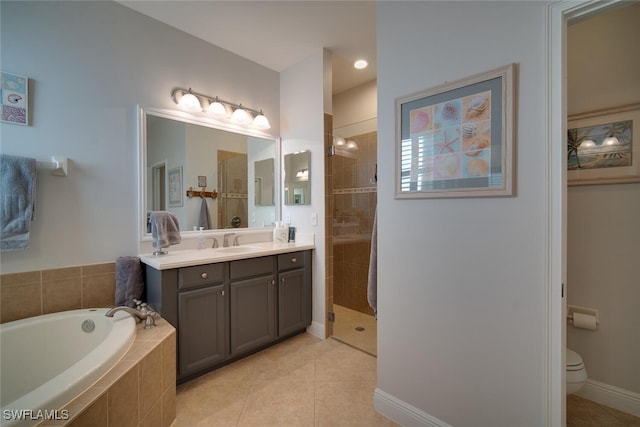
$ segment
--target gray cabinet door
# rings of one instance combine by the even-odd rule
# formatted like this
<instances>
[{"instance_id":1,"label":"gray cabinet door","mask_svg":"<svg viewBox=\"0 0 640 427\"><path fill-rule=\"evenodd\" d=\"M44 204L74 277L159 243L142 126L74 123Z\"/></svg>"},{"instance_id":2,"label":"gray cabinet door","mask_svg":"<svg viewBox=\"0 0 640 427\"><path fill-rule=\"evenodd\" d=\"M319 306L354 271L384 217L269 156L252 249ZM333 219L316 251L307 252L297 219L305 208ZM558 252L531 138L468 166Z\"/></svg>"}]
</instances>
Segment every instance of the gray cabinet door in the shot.
<instances>
[{"instance_id":1,"label":"gray cabinet door","mask_svg":"<svg viewBox=\"0 0 640 427\"><path fill-rule=\"evenodd\" d=\"M226 296L224 292L224 285L218 285L190 291L180 292L178 296L178 313L179 323L178 334L179 356L179 376L183 377L187 375L199 372L226 360L228 356L228 326L226 320Z\"/></svg>"},{"instance_id":2,"label":"gray cabinet door","mask_svg":"<svg viewBox=\"0 0 640 427\"><path fill-rule=\"evenodd\" d=\"M276 338L276 293L274 275L269 275L230 283L230 291L231 355L234 356L248 352L267 344Z\"/></svg>"},{"instance_id":3,"label":"gray cabinet door","mask_svg":"<svg viewBox=\"0 0 640 427\"><path fill-rule=\"evenodd\" d=\"M278 335L282 337L305 328L307 324L306 302L305 269L296 269L280 273L278 284L278 310L279 328Z\"/></svg>"}]
</instances>

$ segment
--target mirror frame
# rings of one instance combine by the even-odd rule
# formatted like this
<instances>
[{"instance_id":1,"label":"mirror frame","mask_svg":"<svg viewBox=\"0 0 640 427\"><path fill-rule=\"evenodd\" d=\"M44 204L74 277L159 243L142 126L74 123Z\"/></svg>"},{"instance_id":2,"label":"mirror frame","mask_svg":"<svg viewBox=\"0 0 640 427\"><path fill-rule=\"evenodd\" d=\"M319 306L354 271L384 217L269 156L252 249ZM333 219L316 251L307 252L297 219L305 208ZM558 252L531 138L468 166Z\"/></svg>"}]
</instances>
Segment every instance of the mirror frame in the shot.
<instances>
[{"instance_id":1,"label":"mirror frame","mask_svg":"<svg viewBox=\"0 0 640 427\"><path fill-rule=\"evenodd\" d=\"M149 114L154 116L238 134L270 140L274 142L275 153L274 160L274 196L275 220L280 222L282 213L281 202L281 138L272 135L261 131L221 122L199 113L187 113L182 111L143 107L138 104L137 109L138 168L138 191L137 195L138 199L137 220L139 241L147 241L152 239L151 235L146 232L147 196L146 198L147 181L146 170L147 148L146 116ZM181 230L181 235L198 235L195 231ZM242 230L270 229L273 227L247 227ZM208 232L224 231L217 229L212 229Z\"/></svg>"}]
</instances>

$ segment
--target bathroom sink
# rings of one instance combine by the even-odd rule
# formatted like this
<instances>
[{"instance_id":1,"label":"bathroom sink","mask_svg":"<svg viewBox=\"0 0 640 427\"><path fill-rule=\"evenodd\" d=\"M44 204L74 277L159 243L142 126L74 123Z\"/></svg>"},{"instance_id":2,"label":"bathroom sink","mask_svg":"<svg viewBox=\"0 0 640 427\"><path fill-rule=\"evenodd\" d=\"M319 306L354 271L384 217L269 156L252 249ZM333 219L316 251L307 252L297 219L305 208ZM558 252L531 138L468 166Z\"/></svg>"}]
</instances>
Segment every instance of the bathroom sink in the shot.
<instances>
[{"instance_id":1,"label":"bathroom sink","mask_svg":"<svg viewBox=\"0 0 640 427\"><path fill-rule=\"evenodd\" d=\"M258 251L263 250L263 248L258 246L242 245L244 246L235 246L219 248L215 249L217 252L226 253L236 254L237 253L245 253Z\"/></svg>"}]
</instances>

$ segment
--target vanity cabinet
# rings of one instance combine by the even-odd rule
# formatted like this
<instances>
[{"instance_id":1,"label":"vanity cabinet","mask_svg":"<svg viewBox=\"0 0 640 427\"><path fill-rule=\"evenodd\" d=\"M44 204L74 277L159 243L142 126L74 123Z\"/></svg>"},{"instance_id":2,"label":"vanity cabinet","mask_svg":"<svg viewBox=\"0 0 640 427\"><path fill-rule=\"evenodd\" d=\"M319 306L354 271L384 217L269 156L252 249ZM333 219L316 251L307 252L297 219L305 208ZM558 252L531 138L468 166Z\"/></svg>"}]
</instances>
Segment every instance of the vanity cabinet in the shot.
<instances>
[{"instance_id":1,"label":"vanity cabinet","mask_svg":"<svg viewBox=\"0 0 640 427\"><path fill-rule=\"evenodd\" d=\"M231 291L230 310L231 352L232 356L242 355L271 342L276 338L276 313L275 256L256 258L230 262L230 287Z\"/></svg>"},{"instance_id":2,"label":"vanity cabinet","mask_svg":"<svg viewBox=\"0 0 640 427\"><path fill-rule=\"evenodd\" d=\"M182 268L178 270L177 314L180 331L178 335L178 346L180 357L178 361L180 375L187 375L195 373L226 360L229 352L227 334L227 286L225 282L225 264L210 264L206 265Z\"/></svg>"},{"instance_id":3,"label":"vanity cabinet","mask_svg":"<svg viewBox=\"0 0 640 427\"><path fill-rule=\"evenodd\" d=\"M310 294L311 290L308 284L311 283L311 269L305 267L311 263L310 254L309 250L278 255L278 336L285 336L306 326L311 323L311 308L310 304L311 298Z\"/></svg>"},{"instance_id":4,"label":"vanity cabinet","mask_svg":"<svg viewBox=\"0 0 640 427\"><path fill-rule=\"evenodd\" d=\"M238 359L305 330L311 322L311 249L295 252L193 266L159 270L146 265L146 302L177 329L177 379L179 383Z\"/></svg>"}]
</instances>

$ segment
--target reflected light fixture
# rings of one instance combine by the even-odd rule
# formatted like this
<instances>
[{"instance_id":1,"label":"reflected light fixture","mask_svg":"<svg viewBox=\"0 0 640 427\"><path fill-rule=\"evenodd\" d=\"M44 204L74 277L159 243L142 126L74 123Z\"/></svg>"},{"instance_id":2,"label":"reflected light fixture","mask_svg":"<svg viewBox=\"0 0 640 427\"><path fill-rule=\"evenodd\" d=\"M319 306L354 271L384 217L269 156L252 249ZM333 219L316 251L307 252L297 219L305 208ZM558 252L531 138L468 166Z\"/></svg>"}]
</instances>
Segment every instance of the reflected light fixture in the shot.
<instances>
[{"instance_id":1,"label":"reflected light fixture","mask_svg":"<svg viewBox=\"0 0 640 427\"><path fill-rule=\"evenodd\" d=\"M354 68L359 69L363 69L367 67L368 66L368 62L366 60L362 59L359 59L354 62Z\"/></svg>"},{"instance_id":2,"label":"reflected light fixture","mask_svg":"<svg viewBox=\"0 0 640 427\"><path fill-rule=\"evenodd\" d=\"M352 140L348 140L346 143L346 148L349 150L358 150L359 147L358 146L356 142Z\"/></svg>"},{"instance_id":3,"label":"reflected light fixture","mask_svg":"<svg viewBox=\"0 0 640 427\"><path fill-rule=\"evenodd\" d=\"M300 169L296 174L296 178L301 181L307 181L308 179L308 169L304 168L306 169Z\"/></svg>"},{"instance_id":4,"label":"reflected light fixture","mask_svg":"<svg viewBox=\"0 0 640 427\"><path fill-rule=\"evenodd\" d=\"M189 112L205 112L217 118L225 118L230 120L235 123L256 128L262 130L271 129L269 121L262 110L257 110L245 107L240 104L236 104L219 98L195 92L192 89L174 88L171 94L173 101L182 109ZM230 117L228 111L233 111ZM203 104L206 109L203 109Z\"/></svg>"}]
</instances>

